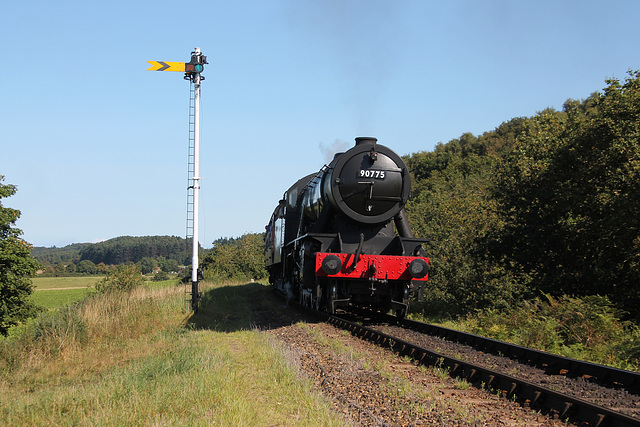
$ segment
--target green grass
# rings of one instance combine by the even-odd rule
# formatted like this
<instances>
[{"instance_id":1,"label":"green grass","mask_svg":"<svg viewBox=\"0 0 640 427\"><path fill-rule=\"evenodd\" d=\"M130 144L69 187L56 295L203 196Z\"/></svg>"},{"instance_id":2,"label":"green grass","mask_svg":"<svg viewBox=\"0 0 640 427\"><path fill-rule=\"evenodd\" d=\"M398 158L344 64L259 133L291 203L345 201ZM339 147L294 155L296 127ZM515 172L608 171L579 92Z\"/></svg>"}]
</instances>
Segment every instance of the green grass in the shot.
<instances>
[{"instance_id":1,"label":"green grass","mask_svg":"<svg viewBox=\"0 0 640 427\"><path fill-rule=\"evenodd\" d=\"M39 306L48 309L53 309L62 307L70 303L81 300L90 290L90 288L74 288L76 289L54 290L49 290L35 291L31 296L31 300L35 302Z\"/></svg>"},{"instance_id":2,"label":"green grass","mask_svg":"<svg viewBox=\"0 0 640 427\"><path fill-rule=\"evenodd\" d=\"M12 331L10 337L0 341L0 415L3 425L234 425L245 426L262 425L321 426L342 425L340 418L322 396L314 392L310 383L300 378L280 344L269 335L251 328L253 311L248 299L257 299L266 311L273 300L270 290L263 285L253 284L204 288L201 312L195 315L183 311L184 290L182 286L141 287L128 294L92 295L77 305L45 313L40 318Z\"/></svg>"},{"instance_id":3,"label":"green grass","mask_svg":"<svg viewBox=\"0 0 640 427\"><path fill-rule=\"evenodd\" d=\"M34 287L34 291L30 298L39 306L48 309L53 309L62 307L70 303L81 300L92 289L96 282L103 277L98 276L88 276L84 277L37 277L32 279Z\"/></svg>"},{"instance_id":4,"label":"green grass","mask_svg":"<svg viewBox=\"0 0 640 427\"><path fill-rule=\"evenodd\" d=\"M102 276L79 276L77 277L36 277L31 279L36 291L49 289L68 288L72 288L93 287L97 281L103 278Z\"/></svg>"}]
</instances>

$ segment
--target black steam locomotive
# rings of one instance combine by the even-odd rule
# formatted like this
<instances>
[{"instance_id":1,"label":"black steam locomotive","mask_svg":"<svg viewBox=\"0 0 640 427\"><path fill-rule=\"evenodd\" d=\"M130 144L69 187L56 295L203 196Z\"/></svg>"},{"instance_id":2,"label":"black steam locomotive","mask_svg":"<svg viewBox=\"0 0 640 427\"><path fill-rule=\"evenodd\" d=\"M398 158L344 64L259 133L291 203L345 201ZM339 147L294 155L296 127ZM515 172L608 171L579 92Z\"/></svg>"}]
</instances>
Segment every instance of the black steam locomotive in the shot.
<instances>
[{"instance_id":1,"label":"black steam locomotive","mask_svg":"<svg viewBox=\"0 0 640 427\"><path fill-rule=\"evenodd\" d=\"M395 310L397 316L402 317L407 313L410 295L416 291L422 297L422 283L428 279L429 262L421 245L428 240L413 238L404 209L410 190L410 178L407 166L397 154L385 146L377 144L377 138L357 137L355 147L336 155L331 163L316 173L302 178L287 190L275 210L266 228L265 249L265 263L270 276L270 282L281 292L307 306L335 313L336 309L350 304L384 311Z\"/></svg>"}]
</instances>

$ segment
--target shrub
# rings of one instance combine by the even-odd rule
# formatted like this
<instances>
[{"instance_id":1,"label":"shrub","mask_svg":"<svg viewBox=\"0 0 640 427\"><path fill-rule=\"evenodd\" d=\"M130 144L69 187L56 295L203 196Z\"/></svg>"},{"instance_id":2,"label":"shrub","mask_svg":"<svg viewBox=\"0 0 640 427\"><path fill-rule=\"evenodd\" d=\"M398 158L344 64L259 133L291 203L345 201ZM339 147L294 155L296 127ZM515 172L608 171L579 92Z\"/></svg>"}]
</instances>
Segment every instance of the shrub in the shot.
<instances>
[{"instance_id":1,"label":"shrub","mask_svg":"<svg viewBox=\"0 0 640 427\"><path fill-rule=\"evenodd\" d=\"M130 264L128 265L120 265L114 270L108 273L107 276L96 283L95 288L98 293L104 293L116 291L121 291L128 292L143 284L144 280L137 266Z\"/></svg>"},{"instance_id":2,"label":"shrub","mask_svg":"<svg viewBox=\"0 0 640 427\"><path fill-rule=\"evenodd\" d=\"M203 258L201 265L206 280L220 283L230 280L238 280L261 279L267 277L266 270L264 266L264 238L263 234L245 234L242 237L219 243Z\"/></svg>"},{"instance_id":3,"label":"shrub","mask_svg":"<svg viewBox=\"0 0 640 427\"><path fill-rule=\"evenodd\" d=\"M162 270L157 273L154 276L152 280L152 281L156 282L168 280L171 278L168 273Z\"/></svg>"},{"instance_id":4,"label":"shrub","mask_svg":"<svg viewBox=\"0 0 640 427\"><path fill-rule=\"evenodd\" d=\"M555 298L545 294L543 300L539 298L508 310L485 309L466 318L467 328L474 333L562 355L568 357L600 363L627 369L636 369L640 364L640 328L632 323L621 319L626 314L615 308L607 297L594 295L577 298L567 296Z\"/></svg>"}]
</instances>

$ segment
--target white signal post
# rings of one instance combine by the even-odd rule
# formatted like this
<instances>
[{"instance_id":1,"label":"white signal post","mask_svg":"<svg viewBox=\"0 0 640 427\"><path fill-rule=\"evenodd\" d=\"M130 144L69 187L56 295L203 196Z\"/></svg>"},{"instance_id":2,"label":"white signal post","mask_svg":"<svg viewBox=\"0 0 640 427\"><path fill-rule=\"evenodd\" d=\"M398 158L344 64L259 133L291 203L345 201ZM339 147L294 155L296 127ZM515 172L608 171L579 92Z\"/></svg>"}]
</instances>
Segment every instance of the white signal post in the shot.
<instances>
[{"instance_id":1,"label":"white signal post","mask_svg":"<svg viewBox=\"0 0 640 427\"><path fill-rule=\"evenodd\" d=\"M197 313L200 296L198 288L199 277L198 240L199 191L200 187L199 164L200 122L200 105L201 83L204 78L201 74L204 68L204 64L207 64L206 56L202 55L200 48L196 47L194 52L191 55L191 61L187 63L180 62L158 61L146 61L152 66L146 70L159 71L166 71L185 72L184 78L191 81L194 86L193 146L194 150L193 157L193 173L191 187L193 190L193 203L192 270L191 281L192 285L191 294L191 309Z\"/></svg>"},{"instance_id":2,"label":"white signal post","mask_svg":"<svg viewBox=\"0 0 640 427\"><path fill-rule=\"evenodd\" d=\"M201 79L200 73L191 73L190 78L194 85L194 164L193 189L194 193L193 208L193 216L192 275L192 309L197 312L200 295L198 288L198 270L199 266L198 251L198 238L199 227L198 223L199 209L199 191L200 187L199 182L200 178L199 173L199 151L200 129L200 101ZM201 57L200 48L195 47L195 57Z\"/></svg>"}]
</instances>

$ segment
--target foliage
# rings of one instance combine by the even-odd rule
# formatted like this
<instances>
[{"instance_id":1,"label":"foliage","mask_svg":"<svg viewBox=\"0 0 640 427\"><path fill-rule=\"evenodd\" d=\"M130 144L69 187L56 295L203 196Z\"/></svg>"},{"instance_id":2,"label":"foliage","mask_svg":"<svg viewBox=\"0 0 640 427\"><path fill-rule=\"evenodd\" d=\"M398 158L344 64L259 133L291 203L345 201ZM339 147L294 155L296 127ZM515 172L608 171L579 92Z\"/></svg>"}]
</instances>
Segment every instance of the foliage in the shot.
<instances>
[{"instance_id":1,"label":"foliage","mask_svg":"<svg viewBox=\"0 0 640 427\"><path fill-rule=\"evenodd\" d=\"M218 241L214 247L203 259L200 265L204 273L205 280L219 280L223 281L231 279L238 279L242 280L255 279L261 279L267 276L264 264L264 234L246 234L241 237L236 239L225 239L224 242Z\"/></svg>"},{"instance_id":2,"label":"foliage","mask_svg":"<svg viewBox=\"0 0 640 427\"><path fill-rule=\"evenodd\" d=\"M20 237L22 231L14 226L20 215L20 210L3 207L1 199L12 196L17 190L15 186L1 183L5 178L0 174L0 335L6 335L8 328L37 313L37 307L30 301L29 297L33 291L32 285L29 278L34 275L40 264L30 255L31 246Z\"/></svg>"},{"instance_id":3,"label":"foliage","mask_svg":"<svg viewBox=\"0 0 640 427\"><path fill-rule=\"evenodd\" d=\"M138 267L140 270L142 274L148 274L154 272L154 271L158 264L156 260L154 258L148 257L144 257L137 263Z\"/></svg>"},{"instance_id":4,"label":"foliage","mask_svg":"<svg viewBox=\"0 0 640 427\"><path fill-rule=\"evenodd\" d=\"M64 276L105 274L117 264L137 263L144 274L152 273L158 265L166 273L177 272L181 264L189 264L191 253L191 241L173 236L147 236L139 237L123 236L95 244L85 243L74 244L59 248L54 247L50 248L37 247L32 249L33 256L45 265L44 274L54 276Z\"/></svg>"},{"instance_id":5,"label":"foliage","mask_svg":"<svg viewBox=\"0 0 640 427\"><path fill-rule=\"evenodd\" d=\"M555 298L549 295L544 295L544 299L537 298L506 311L487 309L466 318L465 327L474 333L513 343L554 353L568 357L629 369L638 369L640 365L640 328L630 322L621 320L625 314L615 308L607 297L595 296Z\"/></svg>"},{"instance_id":6,"label":"foliage","mask_svg":"<svg viewBox=\"0 0 640 427\"><path fill-rule=\"evenodd\" d=\"M479 137L466 134L445 144L438 144L433 152L414 154L406 159L413 176L412 198L405 207L416 236L433 238L428 248L432 264L424 309L438 308L451 314L464 313L478 309L507 309L522 300L531 300L543 292L556 297L603 295L625 310L630 318L640 319L640 219L636 212L640 202L640 72L630 72L626 81L608 80L606 88L582 101L567 100L561 112L549 109L529 118L516 118Z\"/></svg>"},{"instance_id":7,"label":"foliage","mask_svg":"<svg viewBox=\"0 0 640 427\"><path fill-rule=\"evenodd\" d=\"M526 131L517 141L515 148L502 162L495 195L505 227L496 230L488 248L491 253L509 260L510 264L524 270L532 280L526 284L556 295L569 294L578 295L605 294L636 317L640 317L640 267L640 217L636 214L640 201L640 72L631 73L624 84L615 79L609 80L603 93L596 93L583 102L567 101L562 112L545 111L526 121Z\"/></svg>"},{"instance_id":8,"label":"foliage","mask_svg":"<svg viewBox=\"0 0 640 427\"><path fill-rule=\"evenodd\" d=\"M42 264L46 266L52 266L60 263L69 262L77 262L79 259L79 254L81 250L87 246L93 245L90 243L75 243L59 248L55 246L49 248L43 247L32 247L31 252L32 256L38 260Z\"/></svg>"},{"instance_id":9,"label":"foliage","mask_svg":"<svg viewBox=\"0 0 640 427\"><path fill-rule=\"evenodd\" d=\"M79 273L85 274L89 274L89 275L98 273L98 269L97 267L92 261L88 260L83 260L78 263L76 267L76 271Z\"/></svg>"},{"instance_id":10,"label":"foliage","mask_svg":"<svg viewBox=\"0 0 640 427\"><path fill-rule=\"evenodd\" d=\"M479 247L479 242L495 229L503 226L497 213L495 200L491 198L492 179L498 158L487 153L502 152L513 140L521 123L520 119L500 126L498 138L488 135L478 138L468 133L446 144L439 144L432 153L422 152L405 159L413 174L413 194L405 209L415 235L432 239L427 249L431 264L430 280L427 284L428 310L436 309L450 313L461 312L474 308L490 306L509 306L525 292L514 277L507 281L502 272L496 265L488 266Z\"/></svg>"},{"instance_id":11,"label":"foliage","mask_svg":"<svg viewBox=\"0 0 640 427\"><path fill-rule=\"evenodd\" d=\"M140 237L122 236L85 247L80 251L79 256L81 260L87 259L97 264L101 262L107 264L116 265L130 262L137 263L146 257L151 258L155 258L162 257L175 260L181 264L188 264L190 259L191 247L191 240L173 236L144 236Z\"/></svg>"},{"instance_id":12,"label":"foliage","mask_svg":"<svg viewBox=\"0 0 640 427\"><path fill-rule=\"evenodd\" d=\"M128 292L145 283L137 266L132 264L127 265L120 265L114 270L108 273L106 277L96 282L95 288L98 293L107 293L117 291Z\"/></svg>"},{"instance_id":13,"label":"foliage","mask_svg":"<svg viewBox=\"0 0 640 427\"><path fill-rule=\"evenodd\" d=\"M174 273L179 271L180 266L178 262L174 259L168 259L164 257L159 257L156 261L163 272L168 273Z\"/></svg>"},{"instance_id":14,"label":"foliage","mask_svg":"<svg viewBox=\"0 0 640 427\"><path fill-rule=\"evenodd\" d=\"M153 277L152 281L157 282L163 281L171 279L171 276L166 272L162 270L160 272L156 273Z\"/></svg>"}]
</instances>

